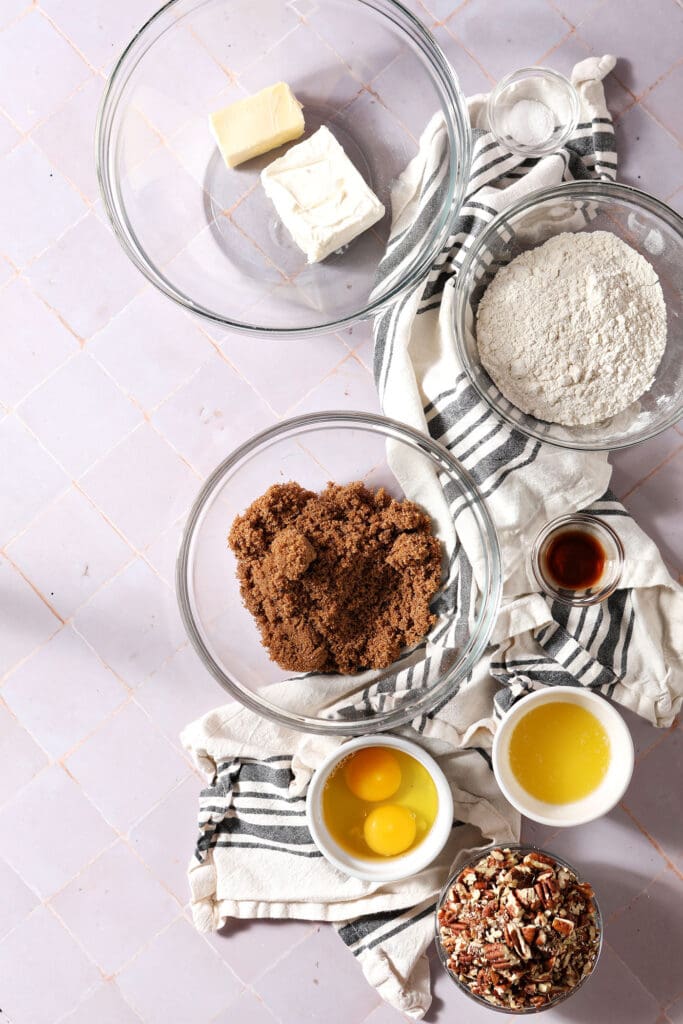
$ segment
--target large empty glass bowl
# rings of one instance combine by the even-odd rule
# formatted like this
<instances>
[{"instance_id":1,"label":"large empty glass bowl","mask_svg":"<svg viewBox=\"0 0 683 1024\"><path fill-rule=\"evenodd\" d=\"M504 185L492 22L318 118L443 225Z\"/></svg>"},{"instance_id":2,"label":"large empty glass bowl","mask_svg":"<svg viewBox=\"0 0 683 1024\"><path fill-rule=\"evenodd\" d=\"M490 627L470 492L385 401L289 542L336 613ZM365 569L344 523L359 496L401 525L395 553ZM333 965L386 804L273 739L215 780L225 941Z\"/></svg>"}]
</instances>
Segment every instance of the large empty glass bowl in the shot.
<instances>
[{"instance_id":1,"label":"large empty glass bowl","mask_svg":"<svg viewBox=\"0 0 683 1024\"><path fill-rule=\"evenodd\" d=\"M135 36L113 70L102 102L97 128L96 150L101 191L115 232L132 261L161 291L185 307L233 330L272 335L295 336L335 329L376 312L422 278L445 242L452 216L461 204L470 164L470 132L465 104L449 64L426 28L395 0L171 0ZM262 169L287 150L284 146L231 170L226 167L209 130L208 114L279 81L287 82L303 105L306 127L304 139L326 124L385 207L385 218L321 263L310 265L283 225L258 178ZM444 122L443 148L431 169L430 216L410 256L375 290L378 265L385 253L392 215L391 187L418 150L418 139L432 117L440 112Z\"/></svg>"},{"instance_id":2,"label":"large empty glass bowl","mask_svg":"<svg viewBox=\"0 0 683 1024\"><path fill-rule=\"evenodd\" d=\"M189 516L178 557L177 588L182 617L190 639L208 669L229 694L253 710L288 727L312 732L354 735L398 727L437 707L465 681L486 646L497 613L501 584L500 554L495 530L486 507L471 478L447 450L423 434L384 417L353 412L332 412L302 416L279 424L244 444L222 463L206 481ZM353 675L327 674L296 676L279 669L262 646L256 625L241 601L235 560L226 539L234 518L273 484L294 481L313 491L322 491L330 479L339 484L361 480L374 489L383 486L394 498L410 497L429 512L444 549L442 584L430 607L438 617L427 638L388 668Z\"/></svg>"},{"instance_id":3,"label":"large empty glass bowl","mask_svg":"<svg viewBox=\"0 0 683 1024\"><path fill-rule=\"evenodd\" d=\"M517 429L534 438L566 448L593 450L619 449L652 437L676 422L683 414L683 219L662 202L630 186L593 180L568 183L531 193L498 215L474 241L456 282L455 332L459 355L476 390L495 412ZM503 396L481 364L476 339L476 315L479 301L497 270L523 252L536 247L562 232L591 231L612 231L649 261L659 276L667 311L667 346L650 389L620 414L594 424L569 427L543 421L521 411Z\"/></svg>"}]
</instances>

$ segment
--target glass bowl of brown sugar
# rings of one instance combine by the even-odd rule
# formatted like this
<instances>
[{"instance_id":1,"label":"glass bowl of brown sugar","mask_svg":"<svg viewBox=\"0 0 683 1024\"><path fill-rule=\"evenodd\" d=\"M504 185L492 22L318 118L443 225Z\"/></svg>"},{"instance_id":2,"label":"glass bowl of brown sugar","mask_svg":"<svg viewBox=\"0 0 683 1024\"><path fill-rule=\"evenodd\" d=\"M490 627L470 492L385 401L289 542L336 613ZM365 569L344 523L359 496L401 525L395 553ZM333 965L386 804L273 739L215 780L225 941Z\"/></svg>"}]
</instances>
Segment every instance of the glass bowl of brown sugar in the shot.
<instances>
[{"instance_id":1,"label":"glass bowl of brown sugar","mask_svg":"<svg viewBox=\"0 0 683 1024\"><path fill-rule=\"evenodd\" d=\"M206 480L188 517L178 556L176 580L180 610L188 636L206 668L231 696L256 713L292 729L341 735L367 734L422 722L449 699L467 679L486 646L496 618L501 592L501 561L495 527L474 481L447 449L420 432L383 416L354 412L325 412L289 419L257 435L228 456ZM320 527L319 505L327 503L337 547L333 551ZM429 592L410 589L411 579L432 579ZM278 515L281 529L274 533L272 523Z\"/></svg>"}]
</instances>

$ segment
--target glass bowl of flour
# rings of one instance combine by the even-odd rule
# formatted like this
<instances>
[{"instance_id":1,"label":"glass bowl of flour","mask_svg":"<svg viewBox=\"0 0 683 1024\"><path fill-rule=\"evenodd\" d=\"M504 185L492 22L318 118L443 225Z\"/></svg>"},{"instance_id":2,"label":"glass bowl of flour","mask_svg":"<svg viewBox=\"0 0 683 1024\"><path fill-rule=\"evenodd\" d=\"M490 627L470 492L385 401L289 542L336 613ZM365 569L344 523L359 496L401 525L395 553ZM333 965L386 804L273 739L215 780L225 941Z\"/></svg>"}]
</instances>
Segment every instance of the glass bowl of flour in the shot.
<instances>
[{"instance_id":1,"label":"glass bowl of flour","mask_svg":"<svg viewBox=\"0 0 683 1024\"><path fill-rule=\"evenodd\" d=\"M477 238L458 276L454 303L455 335L459 355L477 393L499 416L528 436L562 447L589 450L615 450L655 436L683 417L683 219L659 200L627 185L583 180L536 191L499 214Z\"/></svg>"}]
</instances>

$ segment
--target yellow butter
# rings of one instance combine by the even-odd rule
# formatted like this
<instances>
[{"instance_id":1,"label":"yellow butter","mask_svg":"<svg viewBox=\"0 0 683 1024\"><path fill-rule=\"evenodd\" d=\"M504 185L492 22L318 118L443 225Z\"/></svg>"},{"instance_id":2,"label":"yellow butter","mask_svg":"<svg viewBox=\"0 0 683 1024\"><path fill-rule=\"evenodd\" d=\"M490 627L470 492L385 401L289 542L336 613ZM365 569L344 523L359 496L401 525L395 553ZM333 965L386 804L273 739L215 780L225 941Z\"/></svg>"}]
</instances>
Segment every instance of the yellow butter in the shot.
<instances>
[{"instance_id":1,"label":"yellow butter","mask_svg":"<svg viewBox=\"0 0 683 1024\"><path fill-rule=\"evenodd\" d=\"M211 114L209 120L211 130L227 165L231 168L301 136L304 131L304 119L301 106L287 83L279 82Z\"/></svg>"}]
</instances>

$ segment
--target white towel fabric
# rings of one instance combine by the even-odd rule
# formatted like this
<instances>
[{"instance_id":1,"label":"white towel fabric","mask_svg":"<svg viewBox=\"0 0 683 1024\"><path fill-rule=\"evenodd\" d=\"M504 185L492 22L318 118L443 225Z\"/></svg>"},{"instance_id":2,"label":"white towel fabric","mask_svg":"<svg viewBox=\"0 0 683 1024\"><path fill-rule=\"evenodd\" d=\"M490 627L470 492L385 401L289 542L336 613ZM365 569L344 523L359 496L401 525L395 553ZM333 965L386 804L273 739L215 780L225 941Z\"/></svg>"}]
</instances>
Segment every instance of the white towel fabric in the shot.
<instances>
[{"instance_id":1,"label":"white towel fabric","mask_svg":"<svg viewBox=\"0 0 683 1024\"><path fill-rule=\"evenodd\" d=\"M319 856L304 821L305 792L313 770L342 740L292 733L233 703L216 710L186 728L182 740L210 781L201 796L197 850L189 871L194 921L200 931L221 928L228 918L270 917L333 921L371 983L388 1002L418 1020L430 1005L429 969L425 952L433 938L433 903L457 856L488 839L507 843L518 838L519 817L499 794L491 771L489 753L497 712L535 686L563 683L591 686L643 715L656 725L669 725L683 698L683 595L667 571L656 548L607 491L610 469L605 455L562 451L532 442L496 419L473 392L457 359L451 335L453 280L469 237L509 203L532 189L594 174L611 180L616 170L613 132L600 79L615 65L613 57L584 60L573 72L583 108L575 135L560 153L537 161L511 155L495 143L485 123L485 96L468 101L475 141L470 190L449 242L426 283L378 318L375 327L375 373L384 411L428 433L448 446L477 479L499 531L505 569L504 597L491 648L465 685L444 704L400 732L424 745L438 760L450 781L457 815L448 845L435 863L412 879L383 886L344 877ZM601 515L615 516L626 553L625 588L597 608L570 612L536 594L522 555L545 520L586 506ZM429 189L438 178L445 147L444 125L437 116L424 133L418 155L398 181L392 200L394 223L382 274L399 273L405 251L399 235L430 207ZM312 713L358 699L358 680L322 676L277 684L295 703L305 697ZM481 569L463 509L451 509L463 549L459 587L464 577L474 597ZM418 468L393 461L392 467L408 496L420 501L439 519ZM371 680L362 680L362 699L378 699Z\"/></svg>"}]
</instances>

